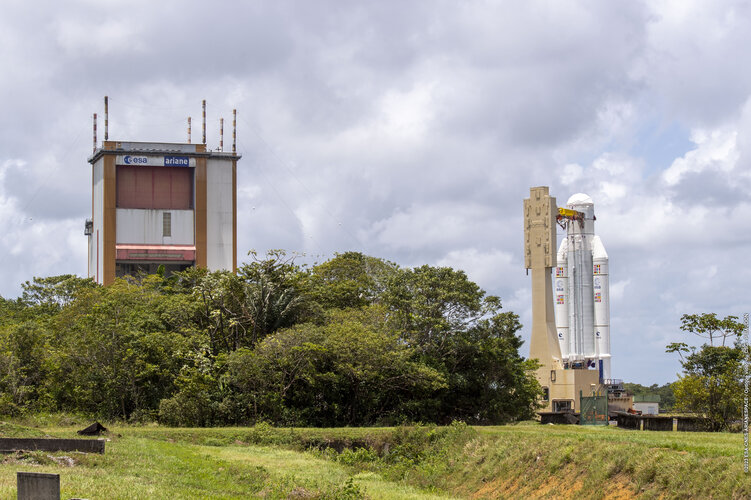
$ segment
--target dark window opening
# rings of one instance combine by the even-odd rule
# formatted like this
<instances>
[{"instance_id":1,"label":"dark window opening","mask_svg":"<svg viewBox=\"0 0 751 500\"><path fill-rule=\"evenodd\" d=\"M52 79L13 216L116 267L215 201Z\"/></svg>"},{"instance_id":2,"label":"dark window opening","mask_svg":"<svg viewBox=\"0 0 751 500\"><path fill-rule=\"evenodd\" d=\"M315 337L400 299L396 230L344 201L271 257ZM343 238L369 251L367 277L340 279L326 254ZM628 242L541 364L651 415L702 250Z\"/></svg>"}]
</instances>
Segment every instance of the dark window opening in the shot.
<instances>
[{"instance_id":1,"label":"dark window opening","mask_svg":"<svg viewBox=\"0 0 751 500\"><path fill-rule=\"evenodd\" d=\"M160 265L163 265L165 270L165 277L169 277L172 273L186 270L188 268L193 266L195 262L166 262L162 263L156 262L129 262L117 261L115 273L117 277L132 276L137 277L141 274L156 274Z\"/></svg>"},{"instance_id":2,"label":"dark window opening","mask_svg":"<svg viewBox=\"0 0 751 500\"><path fill-rule=\"evenodd\" d=\"M573 402L570 400L554 400L553 403L553 412L571 411L573 408Z\"/></svg>"}]
</instances>

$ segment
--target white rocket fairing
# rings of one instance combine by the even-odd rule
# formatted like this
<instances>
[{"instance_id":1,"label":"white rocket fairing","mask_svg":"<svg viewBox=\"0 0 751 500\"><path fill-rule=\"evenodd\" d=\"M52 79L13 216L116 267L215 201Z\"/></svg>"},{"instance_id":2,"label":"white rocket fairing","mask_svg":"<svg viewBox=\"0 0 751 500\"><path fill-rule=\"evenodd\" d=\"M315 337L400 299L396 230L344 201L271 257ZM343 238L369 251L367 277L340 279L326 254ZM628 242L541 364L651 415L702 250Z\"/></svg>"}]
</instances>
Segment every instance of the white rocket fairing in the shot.
<instances>
[{"instance_id":1,"label":"white rocket fairing","mask_svg":"<svg viewBox=\"0 0 751 500\"><path fill-rule=\"evenodd\" d=\"M566 220L567 235L558 249L556 274L553 283L556 300L555 309L556 327L564 366L571 368L594 368L600 371L600 379L610 379L610 356L608 255L599 237L594 234L594 212L592 199L587 194L579 193L568 198L567 207L583 214L582 220Z\"/></svg>"}]
</instances>

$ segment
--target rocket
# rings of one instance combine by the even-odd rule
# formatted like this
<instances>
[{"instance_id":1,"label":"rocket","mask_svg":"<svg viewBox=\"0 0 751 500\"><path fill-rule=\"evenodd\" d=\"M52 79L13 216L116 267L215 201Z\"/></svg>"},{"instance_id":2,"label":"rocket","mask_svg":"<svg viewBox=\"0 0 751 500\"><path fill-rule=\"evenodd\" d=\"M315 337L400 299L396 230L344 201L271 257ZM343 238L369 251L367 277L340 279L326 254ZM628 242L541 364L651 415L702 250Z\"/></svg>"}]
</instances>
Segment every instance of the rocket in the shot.
<instances>
[{"instance_id":1,"label":"rocket","mask_svg":"<svg viewBox=\"0 0 751 500\"><path fill-rule=\"evenodd\" d=\"M569 215L558 218L564 221L566 236L559 246L553 283L555 302L555 322L564 368L598 369L601 380L611 378L610 330L608 255L600 238L594 234L594 203L587 194L576 193L567 200L567 210L560 209L560 213Z\"/></svg>"}]
</instances>

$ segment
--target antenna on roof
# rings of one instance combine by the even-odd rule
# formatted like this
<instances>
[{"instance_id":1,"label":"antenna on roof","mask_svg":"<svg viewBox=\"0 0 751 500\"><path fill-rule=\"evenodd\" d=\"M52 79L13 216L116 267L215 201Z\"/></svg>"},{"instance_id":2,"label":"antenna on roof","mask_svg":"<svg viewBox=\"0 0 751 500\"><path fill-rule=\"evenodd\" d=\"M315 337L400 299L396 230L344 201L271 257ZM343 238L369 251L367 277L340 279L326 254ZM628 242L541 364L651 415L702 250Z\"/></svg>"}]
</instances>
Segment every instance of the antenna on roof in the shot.
<instances>
[{"instance_id":1,"label":"antenna on roof","mask_svg":"<svg viewBox=\"0 0 751 500\"><path fill-rule=\"evenodd\" d=\"M203 113L202 134L202 142L205 146L206 142L206 102L205 98L202 102Z\"/></svg>"}]
</instances>

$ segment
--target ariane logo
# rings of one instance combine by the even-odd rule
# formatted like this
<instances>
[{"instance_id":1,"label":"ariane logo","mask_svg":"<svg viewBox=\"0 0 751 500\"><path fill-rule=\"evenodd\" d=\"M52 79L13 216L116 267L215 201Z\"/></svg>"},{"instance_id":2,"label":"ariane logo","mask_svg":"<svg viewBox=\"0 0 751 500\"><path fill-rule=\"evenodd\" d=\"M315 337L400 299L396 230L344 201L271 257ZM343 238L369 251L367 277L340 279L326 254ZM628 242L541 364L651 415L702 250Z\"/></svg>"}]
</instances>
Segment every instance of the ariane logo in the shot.
<instances>
[{"instance_id":1,"label":"ariane logo","mask_svg":"<svg viewBox=\"0 0 751 500\"><path fill-rule=\"evenodd\" d=\"M188 157L178 156L164 156L164 166L183 166L187 167L190 163Z\"/></svg>"},{"instance_id":2,"label":"ariane logo","mask_svg":"<svg viewBox=\"0 0 751 500\"><path fill-rule=\"evenodd\" d=\"M144 165L148 163L148 158L144 156L135 156L127 155L123 157L124 164L129 165Z\"/></svg>"}]
</instances>

